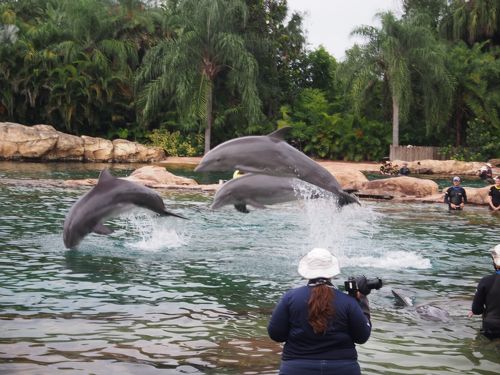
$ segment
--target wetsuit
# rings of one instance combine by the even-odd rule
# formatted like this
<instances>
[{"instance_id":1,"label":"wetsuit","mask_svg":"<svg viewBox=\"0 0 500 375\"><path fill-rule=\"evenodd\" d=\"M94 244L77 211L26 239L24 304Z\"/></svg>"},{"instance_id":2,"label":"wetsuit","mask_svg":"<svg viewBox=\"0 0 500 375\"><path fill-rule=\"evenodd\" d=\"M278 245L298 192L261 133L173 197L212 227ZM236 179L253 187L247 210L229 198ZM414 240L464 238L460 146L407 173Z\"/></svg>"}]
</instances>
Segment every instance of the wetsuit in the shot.
<instances>
[{"instance_id":1,"label":"wetsuit","mask_svg":"<svg viewBox=\"0 0 500 375\"><path fill-rule=\"evenodd\" d=\"M460 186L452 186L447 189L445 196L444 202L448 204L450 210L461 210L462 208L458 206L463 202L464 204L467 203L467 198L466 194L465 189ZM459 207L453 208L451 207L450 202Z\"/></svg>"},{"instance_id":2,"label":"wetsuit","mask_svg":"<svg viewBox=\"0 0 500 375\"><path fill-rule=\"evenodd\" d=\"M495 274L483 277L478 284L472 305L472 312L475 314L483 314L483 326L481 332L487 337L491 339L496 338L500 338L500 271L496 271Z\"/></svg>"},{"instance_id":3,"label":"wetsuit","mask_svg":"<svg viewBox=\"0 0 500 375\"><path fill-rule=\"evenodd\" d=\"M399 170L399 174L402 175L406 176L410 174L410 169L407 167L403 167Z\"/></svg>"},{"instance_id":4,"label":"wetsuit","mask_svg":"<svg viewBox=\"0 0 500 375\"><path fill-rule=\"evenodd\" d=\"M489 196L491 196L493 205L497 208L500 204L500 188L499 188L495 185L491 187L489 192Z\"/></svg>"}]
</instances>

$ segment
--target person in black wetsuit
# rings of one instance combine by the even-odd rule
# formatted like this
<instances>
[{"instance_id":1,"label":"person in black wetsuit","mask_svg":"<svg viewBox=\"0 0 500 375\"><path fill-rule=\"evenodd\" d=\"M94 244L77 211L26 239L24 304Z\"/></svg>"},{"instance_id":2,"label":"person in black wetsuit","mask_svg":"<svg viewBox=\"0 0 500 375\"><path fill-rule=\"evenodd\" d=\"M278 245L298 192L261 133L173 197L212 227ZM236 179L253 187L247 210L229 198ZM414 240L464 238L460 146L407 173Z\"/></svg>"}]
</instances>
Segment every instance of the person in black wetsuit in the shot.
<instances>
[{"instance_id":1,"label":"person in black wetsuit","mask_svg":"<svg viewBox=\"0 0 500 375\"><path fill-rule=\"evenodd\" d=\"M500 175L495 177L494 182L495 180L495 185L490 188L489 195L489 204L490 210L497 212L500 212Z\"/></svg>"},{"instance_id":2,"label":"person in black wetsuit","mask_svg":"<svg viewBox=\"0 0 500 375\"><path fill-rule=\"evenodd\" d=\"M475 315L482 314L483 319L481 333L485 336L491 339L500 338L500 243L491 250L491 254L495 270L495 273L484 277L479 281L473 301L471 310L468 314L469 318Z\"/></svg>"},{"instance_id":3,"label":"person in black wetsuit","mask_svg":"<svg viewBox=\"0 0 500 375\"><path fill-rule=\"evenodd\" d=\"M450 210L462 210L467 202L467 198L466 193L464 188L460 186L461 179L456 175L453 179L453 185L447 189L445 193L444 202L448 204Z\"/></svg>"},{"instance_id":4,"label":"person in black wetsuit","mask_svg":"<svg viewBox=\"0 0 500 375\"><path fill-rule=\"evenodd\" d=\"M403 161L402 166L399 171L399 175L404 176L408 176L410 173L410 169L408 167L408 163Z\"/></svg>"}]
</instances>

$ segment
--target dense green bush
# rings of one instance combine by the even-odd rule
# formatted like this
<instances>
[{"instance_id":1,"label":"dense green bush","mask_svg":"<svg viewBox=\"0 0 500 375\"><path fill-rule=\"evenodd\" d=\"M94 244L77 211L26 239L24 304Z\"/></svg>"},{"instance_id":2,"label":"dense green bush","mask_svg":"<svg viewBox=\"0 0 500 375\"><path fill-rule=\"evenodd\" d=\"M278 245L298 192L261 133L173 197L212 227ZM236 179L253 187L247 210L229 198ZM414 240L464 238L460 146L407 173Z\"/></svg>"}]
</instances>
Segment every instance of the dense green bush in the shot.
<instances>
[{"instance_id":1,"label":"dense green bush","mask_svg":"<svg viewBox=\"0 0 500 375\"><path fill-rule=\"evenodd\" d=\"M164 129L156 129L147 135L153 146L162 147L168 156L195 156L203 153L204 142L203 137L199 134L190 135L186 137L181 135L179 131L170 132Z\"/></svg>"}]
</instances>

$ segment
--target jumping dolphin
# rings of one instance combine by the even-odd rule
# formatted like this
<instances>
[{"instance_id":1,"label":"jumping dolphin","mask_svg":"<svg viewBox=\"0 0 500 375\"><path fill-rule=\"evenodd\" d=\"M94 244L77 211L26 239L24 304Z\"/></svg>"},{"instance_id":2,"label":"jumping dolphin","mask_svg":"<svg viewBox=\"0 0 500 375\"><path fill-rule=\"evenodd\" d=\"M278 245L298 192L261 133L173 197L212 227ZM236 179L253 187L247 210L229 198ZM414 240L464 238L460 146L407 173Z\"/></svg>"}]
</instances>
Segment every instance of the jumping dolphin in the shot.
<instances>
[{"instance_id":1,"label":"jumping dolphin","mask_svg":"<svg viewBox=\"0 0 500 375\"><path fill-rule=\"evenodd\" d=\"M426 320L439 321L445 322L449 321L449 313L441 308L427 304L421 304L414 307L419 316ZM405 292L400 289L391 289L392 293L396 299L397 304L404 306L414 306L412 298L406 295Z\"/></svg>"},{"instance_id":2,"label":"jumping dolphin","mask_svg":"<svg viewBox=\"0 0 500 375\"><path fill-rule=\"evenodd\" d=\"M217 209L225 205L233 205L240 212L249 213L245 205L250 205L256 208L265 208L265 205L269 205L278 203L282 203L299 199L299 194L295 191L294 187L299 180L294 178L273 176L258 174L246 174L242 176L227 182L216 192L211 208Z\"/></svg>"},{"instance_id":3,"label":"jumping dolphin","mask_svg":"<svg viewBox=\"0 0 500 375\"><path fill-rule=\"evenodd\" d=\"M165 206L161 197L155 191L133 182L117 178L111 175L108 169L103 169L100 174L97 185L79 199L70 209L65 219L63 230L63 240L66 248L73 248L77 246L86 235L92 232L100 234L110 234L113 230L101 224L109 218L116 216L131 209L135 206L145 208L164 216L175 216L183 219L183 217L165 210Z\"/></svg>"},{"instance_id":4,"label":"jumping dolphin","mask_svg":"<svg viewBox=\"0 0 500 375\"><path fill-rule=\"evenodd\" d=\"M265 174L286 177L295 177L334 193L338 198L338 205L342 206L352 203L359 203L357 197L344 192L335 177L327 170L310 158L284 141L284 137L291 128L285 127L265 136L247 136L234 139L224 142L207 153L195 169L196 172L239 170L245 173Z\"/></svg>"}]
</instances>

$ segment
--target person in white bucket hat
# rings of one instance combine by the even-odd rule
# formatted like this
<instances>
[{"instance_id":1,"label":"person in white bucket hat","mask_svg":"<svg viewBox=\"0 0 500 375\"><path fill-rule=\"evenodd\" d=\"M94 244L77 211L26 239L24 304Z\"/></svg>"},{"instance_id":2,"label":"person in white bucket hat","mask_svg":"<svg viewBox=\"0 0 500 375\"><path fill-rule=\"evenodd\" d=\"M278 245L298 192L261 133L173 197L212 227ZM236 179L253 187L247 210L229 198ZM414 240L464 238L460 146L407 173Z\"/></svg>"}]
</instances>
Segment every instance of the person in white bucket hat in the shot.
<instances>
[{"instance_id":1,"label":"person in white bucket hat","mask_svg":"<svg viewBox=\"0 0 500 375\"><path fill-rule=\"evenodd\" d=\"M490 252L492 259L495 273L484 277L479 281L472 304L472 308L468 315L470 318L474 315L482 314L482 326L481 333L485 336L491 339L500 338L500 244L499 244L492 248Z\"/></svg>"},{"instance_id":2,"label":"person in white bucket hat","mask_svg":"<svg viewBox=\"0 0 500 375\"><path fill-rule=\"evenodd\" d=\"M358 292L357 299L336 289L330 280L340 274L339 260L327 250L322 248L314 248L299 261L298 274L309 281L307 285L293 289L285 293L272 313L268 326L268 335L275 341L284 343L279 374L286 375L300 375L333 373L343 375L361 375L355 344L365 343L371 335L371 326L368 299Z\"/></svg>"}]
</instances>

